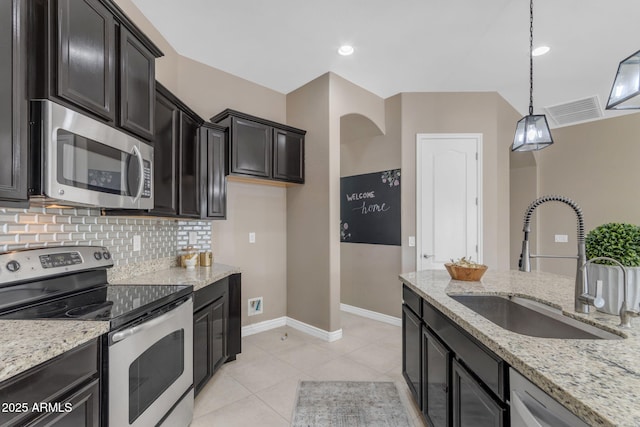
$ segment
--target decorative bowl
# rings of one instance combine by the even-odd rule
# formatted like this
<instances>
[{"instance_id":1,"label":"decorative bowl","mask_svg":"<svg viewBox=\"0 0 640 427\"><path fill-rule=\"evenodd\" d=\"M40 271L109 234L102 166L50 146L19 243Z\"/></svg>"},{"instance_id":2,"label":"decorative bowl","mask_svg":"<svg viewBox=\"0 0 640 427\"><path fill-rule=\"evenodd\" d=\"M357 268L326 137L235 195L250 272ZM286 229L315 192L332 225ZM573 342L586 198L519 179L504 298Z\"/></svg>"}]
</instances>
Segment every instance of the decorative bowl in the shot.
<instances>
[{"instance_id":1,"label":"decorative bowl","mask_svg":"<svg viewBox=\"0 0 640 427\"><path fill-rule=\"evenodd\" d=\"M488 267L486 265L482 265L478 267L465 267L456 265L452 263L446 263L445 267L449 273L452 279L456 280L467 281L479 281L482 277Z\"/></svg>"}]
</instances>

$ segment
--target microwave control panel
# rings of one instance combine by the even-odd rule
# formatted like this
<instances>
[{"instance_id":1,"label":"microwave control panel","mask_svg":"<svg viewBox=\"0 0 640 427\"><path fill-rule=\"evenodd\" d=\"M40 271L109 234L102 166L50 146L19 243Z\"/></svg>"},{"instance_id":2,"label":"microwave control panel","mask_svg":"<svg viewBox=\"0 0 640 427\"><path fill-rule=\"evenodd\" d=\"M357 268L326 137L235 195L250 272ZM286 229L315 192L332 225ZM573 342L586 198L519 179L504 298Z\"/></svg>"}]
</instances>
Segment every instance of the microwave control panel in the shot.
<instances>
[{"instance_id":1,"label":"microwave control panel","mask_svg":"<svg viewBox=\"0 0 640 427\"><path fill-rule=\"evenodd\" d=\"M144 160L143 181L143 189L141 197L146 198L150 198L152 195L152 189L151 185L152 176L151 171L150 162Z\"/></svg>"}]
</instances>

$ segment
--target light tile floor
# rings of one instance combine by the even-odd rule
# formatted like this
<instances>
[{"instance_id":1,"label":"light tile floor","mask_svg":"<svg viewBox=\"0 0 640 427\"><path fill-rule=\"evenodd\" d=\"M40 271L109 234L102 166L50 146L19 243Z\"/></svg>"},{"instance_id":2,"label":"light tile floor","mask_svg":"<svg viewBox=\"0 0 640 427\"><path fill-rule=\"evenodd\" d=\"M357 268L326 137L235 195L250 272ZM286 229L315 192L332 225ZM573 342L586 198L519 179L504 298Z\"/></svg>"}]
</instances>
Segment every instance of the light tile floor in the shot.
<instances>
[{"instance_id":1,"label":"light tile floor","mask_svg":"<svg viewBox=\"0 0 640 427\"><path fill-rule=\"evenodd\" d=\"M401 328L347 313L342 312L343 339L328 343L288 327L283 327L243 338L242 343L242 352L235 361L227 363L220 369L196 398L192 427L214 426L219 427L288 426L291 420L299 380L310 380L394 381L413 427L425 427L420 412L414 403L401 372L402 363L401 356L402 341Z\"/></svg>"}]
</instances>

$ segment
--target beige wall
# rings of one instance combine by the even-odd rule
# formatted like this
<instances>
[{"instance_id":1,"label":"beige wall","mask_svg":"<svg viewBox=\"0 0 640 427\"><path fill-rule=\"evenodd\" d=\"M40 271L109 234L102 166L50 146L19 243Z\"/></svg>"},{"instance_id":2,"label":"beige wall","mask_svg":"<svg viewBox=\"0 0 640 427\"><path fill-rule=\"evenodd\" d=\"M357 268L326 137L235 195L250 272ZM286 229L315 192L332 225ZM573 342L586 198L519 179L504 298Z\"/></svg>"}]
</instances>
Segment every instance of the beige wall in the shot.
<instances>
[{"instance_id":1,"label":"beige wall","mask_svg":"<svg viewBox=\"0 0 640 427\"><path fill-rule=\"evenodd\" d=\"M398 275L401 270L401 247L396 246L348 243L340 243L341 267L341 302L350 305L397 317L401 317L401 306L398 302L401 294L401 286L398 280ZM385 100L385 122L386 134L380 136L381 130L372 122L363 116L343 116L341 123L341 176L347 176L400 168L401 162L400 109L400 96L394 96Z\"/></svg>"},{"instance_id":2,"label":"beige wall","mask_svg":"<svg viewBox=\"0 0 640 427\"><path fill-rule=\"evenodd\" d=\"M636 171L640 152L640 117L637 113L624 116L551 130L554 140L553 145L537 153L537 170L539 182L538 196L556 194L571 198L582 208L587 232L598 225L608 222L621 222L640 223L640 199L638 195ZM549 203L539 207L535 213L539 243L538 253L574 255L576 251L576 216L568 206L558 203ZM575 262L568 260L540 260L541 270L574 276L576 269ZM569 243L554 243L554 234L568 234Z\"/></svg>"},{"instance_id":3,"label":"beige wall","mask_svg":"<svg viewBox=\"0 0 640 427\"><path fill-rule=\"evenodd\" d=\"M228 182L227 221L213 221L213 249L215 261L240 267L242 271L242 296L243 300L242 325L253 323L286 315L286 249L286 188L280 187L233 182ZM246 300L256 297L263 297L264 313L248 318ZM257 235L255 243L249 243L249 232L253 232Z\"/></svg>"},{"instance_id":4,"label":"beige wall","mask_svg":"<svg viewBox=\"0 0 640 427\"><path fill-rule=\"evenodd\" d=\"M510 154L510 213L511 217L510 224L510 256L509 260L511 269L518 269L519 256L521 251L523 236L523 223L524 215L531 202L537 198L538 192L538 181L535 155L531 152L515 152ZM531 247L536 247L537 242L536 233L532 232L529 237ZM533 218L532 227L536 229L536 218Z\"/></svg>"},{"instance_id":5,"label":"beige wall","mask_svg":"<svg viewBox=\"0 0 640 427\"><path fill-rule=\"evenodd\" d=\"M286 189L254 184L229 183L227 221L213 221L213 244L215 261L241 266L243 287L242 325L286 316ZM230 108L279 122L286 122L285 95L179 55L141 13L130 0L117 0L118 4L125 12L161 49L166 55L156 61L157 79L166 86L179 98L206 120L226 108ZM257 296L264 296L264 314L247 318L247 299ZM248 239L249 230L256 232L256 243L249 246Z\"/></svg>"},{"instance_id":6,"label":"beige wall","mask_svg":"<svg viewBox=\"0 0 640 427\"><path fill-rule=\"evenodd\" d=\"M325 74L287 95L287 122L293 126L307 130L305 142L305 185L287 188L287 310L288 316L325 330L337 330L339 326L331 324L330 314L331 294L331 270L330 247L331 225L328 213L330 206L330 191L329 164L331 156L329 130L329 74Z\"/></svg>"},{"instance_id":7,"label":"beige wall","mask_svg":"<svg viewBox=\"0 0 640 427\"><path fill-rule=\"evenodd\" d=\"M402 201L403 210L402 221L402 272L414 271L416 267L416 257L415 248L408 246L408 236L415 236L416 230L415 171L416 133L481 133L483 137L483 189L483 260L490 268L509 269L509 218L510 220L508 151L511 143L513 129L504 124L518 115L497 93L403 93L402 98L402 168L403 172Z\"/></svg>"}]
</instances>

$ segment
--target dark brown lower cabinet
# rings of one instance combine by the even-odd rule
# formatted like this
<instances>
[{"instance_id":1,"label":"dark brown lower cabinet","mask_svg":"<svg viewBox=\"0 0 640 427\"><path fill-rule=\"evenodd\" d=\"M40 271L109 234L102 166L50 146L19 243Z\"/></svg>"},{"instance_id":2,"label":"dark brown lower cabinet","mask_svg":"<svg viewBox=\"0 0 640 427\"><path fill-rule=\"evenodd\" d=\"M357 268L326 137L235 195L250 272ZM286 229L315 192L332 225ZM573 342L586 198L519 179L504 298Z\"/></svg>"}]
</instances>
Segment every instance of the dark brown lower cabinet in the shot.
<instances>
[{"instance_id":1,"label":"dark brown lower cabinet","mask_svg":"<svg viewBox=\"0 0 640 427\"><path fill-rule=\"evenodd\" d=\"M416 402L422 409L422 389L421 384L422 370L421 354L422 356L421 341L421 320L407 305L403 305L402 318L402 347L403 360L402 373Z\"/></svg>"},{"instance_id":2,"label":"dark brown lower cabinet","mask_svg":"<svg viewBox=\"0 0 640 427\"><path fill-rule=\"evenodd\" d=\"M219 295L216 299L194 313L194 386L196 394L200 391L217 370L226 360L227 356L226 347L228 310L227 297L226 291Z\"/></svg>"},{"instance_id":3,"label":"dark brown lower cabinet","mask_svg":"<svg viewBox=\"0 0 640 427\"><path fill-rule=\"evenodd\" d=\"M458 427L474 426L483 427L503 427L506 419L506 410L494 400L488 392L484 389L482 385L462 364L455 360L452 361L452 394L453 426Z\"/></svg>"},{"instance_id":4,"label":"dark brown lower cabinet","mask_svg":"<svg viewBox=\"0 0 640 427\"><path fill-rule=\"evenodd\" d=\"M193 355L194 387L196 396L220 367L228 360L235 360L236 356L240 351L240 343L241 335L239 314L240 310L240 274L234 274L198 290L194 293L194 344Z\"/></svg>"},{"instance_id":5,"label":"dark brown lower cabinet","mask_svg":"<svg viewBox=\"0 0 640 427\"><path fill-rule=\"evenodd\" d=\"M424 324L422 327L422 347L423 351L422 366L423 377L422 380L422 411L425 417L433 427L448 427L450 418L449 409L449 391L451 359L451 353L446 347Z\"/></svg>"},{"instance_id":6,"label":"dark brown lower cabinet","mask_svg":"<svg viewBox=\"0 0 640 427\"><path fill-rule=\"evenodd\" d=\"M100 427L100 343L98 338L86 343L29 370L5 381L0 384L0 426L53 426L76 427Z\"/></svg>"}]
</instances>

